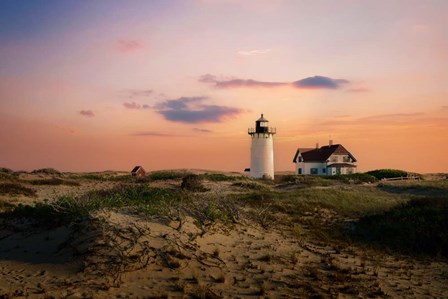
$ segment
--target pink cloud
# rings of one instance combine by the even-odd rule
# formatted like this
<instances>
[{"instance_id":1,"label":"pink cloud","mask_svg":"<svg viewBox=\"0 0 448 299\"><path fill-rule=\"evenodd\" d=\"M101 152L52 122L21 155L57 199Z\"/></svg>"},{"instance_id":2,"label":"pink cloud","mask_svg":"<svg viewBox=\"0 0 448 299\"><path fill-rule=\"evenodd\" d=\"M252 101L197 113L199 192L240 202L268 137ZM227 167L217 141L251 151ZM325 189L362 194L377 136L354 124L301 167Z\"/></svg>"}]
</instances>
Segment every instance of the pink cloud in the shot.
<instances>
[{"instance_id":1,"label":"pink cloud","mask_svg":"<svg viewBox=\"0 0 448 299\"><path fill-rule=\"evenodd\" d=\"M150 109L151 107L150 105L146 104L141 104L134 102L124 102L123 105L125 108L130 109L137 109L135 110L142 109Z\"/></svg>"},{"instance_id":2,"label":"pink cloud","mask_svg":"<svg viewBox=\"0 0 448 299\"><path fill-rule=\"evenodd\" d=\"M125 54L137 51L142 49L143 47L143 46L139 41L133 40L121 40L119 41L118 42L118 49L121 53Z\"/></svg>"},{"instance_id":3,"label":"pink cloud","mask_svg":"<svg viewBox=\"0 0 448 299\"><path fill-rule=\"evenodd\" d=\"M123 105L125 108L132 109L140 109L141 107L141 105L136 103L137 102L130 102L132 103L126 102L124 102Z\"/></svg>"},{"instance_id":4,"label":"pink cloud","mask_svg":"<svg viewBox=\"0 0 448 299\"><path fill-rule=\"evenodd\" d=\"M232 88L274 88L286 86L290 86L294 88L301 89L339 89L344 85L349 83L349 81L345 79L335 79L323 76L317 76L309 77L299 80L292 82L273 82L261 81L250 79L240 79L236 78L226 79L221 79L213 75L209 74L205 74L199 78L199 82L210 84L217 88L227 89Z\"/></svg>"},{"instance_id":5,"label":"pink cloud","mask_svg":"<svg viewBox=\"0 0 448 299\"><path fill-rule=\"evenodd\" d=\"M91 110L82 110L78 113L81 115L87 117L94 117L95 115L95 113Z\"/></svg>"}]
</instances>

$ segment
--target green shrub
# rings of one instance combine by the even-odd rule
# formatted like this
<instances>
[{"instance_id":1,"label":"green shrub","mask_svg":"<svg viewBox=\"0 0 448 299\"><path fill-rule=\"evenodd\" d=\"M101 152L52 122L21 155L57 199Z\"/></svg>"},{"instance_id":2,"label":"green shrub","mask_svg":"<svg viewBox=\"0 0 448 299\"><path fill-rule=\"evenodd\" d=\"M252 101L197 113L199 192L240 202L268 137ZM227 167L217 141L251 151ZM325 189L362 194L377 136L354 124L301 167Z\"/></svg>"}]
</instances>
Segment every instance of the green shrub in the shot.
<instances>
[{"instance_id":1,"label":"green shrub","mask_svg":"<svg viewBox=\"0 0 448 299\"><path fill-rule=\"evenodd\" d=\"M442 255L448 258L448 198L439 198L415 199L382 213L363 217L356 223L355 232L353 236L355 240L363 242L409 254L415 254Z\"/></svg>"},{"instance_id":2,"label":"green shrub","mask_svg":"<svg viewBox=\"0 0 448 299\"><path fill-rule=\"evenodd\" d=\"M36 191L30 188L28 188L17 183L0 183L0 194L17 195L35 196L36 192Z\"/></svg>"},{"instance_id":3,"label":"green shrub","mask_svg":"<svg viewBox=\"0 0 448 299\"><path fill-rule=\"evenodd\" d=\"M380 180L386 178L406 177L408 174L408 172L402 170L392 169L381 169L377 170L374 170L366 172L364 173L373 176L377 179Z\"/></svg>"}]
</instances>

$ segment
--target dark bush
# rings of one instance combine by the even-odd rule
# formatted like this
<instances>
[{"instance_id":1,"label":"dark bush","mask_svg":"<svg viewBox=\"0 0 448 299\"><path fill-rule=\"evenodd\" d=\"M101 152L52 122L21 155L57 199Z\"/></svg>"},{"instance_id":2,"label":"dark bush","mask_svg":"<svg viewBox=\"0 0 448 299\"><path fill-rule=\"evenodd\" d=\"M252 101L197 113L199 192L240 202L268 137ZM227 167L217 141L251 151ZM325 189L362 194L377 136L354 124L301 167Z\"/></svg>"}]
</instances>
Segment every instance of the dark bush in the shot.
<instances>
[{"instance_id":1,"label":"dark bush","mask_svg":"<svg viewBox=\"0 0 448 299\"><path fill-rule=\"evenodd\" d=\"M202 177L198 175L192 174L190 174L183 178L182 181L181 187L182 189L194 192L202 192L207 191L202 182Z\"/></svg>"},{"instance_id":2,"label":"dark bush","mask_svg":"<svg viewBox=\"0 0 448 299\"><path fill-rule=\"evenodd\" d=\"M394 208L384 213L362 217L356 224L355 229L354 239L359 241L409 254L426 255L442 255L448 258L448 198L431 198L427 199L415 199Z\"/></svg>"},{"instance_id":3,"label":"dark bush","mask_svg":"<svg viewBox=\"0 0 448 299\"><path fill-rule=\"evenodd\" d=\"M374 170L366 172L365 173L365 174L373 176L377 179L380 180L386 178L406 177L408 174L408 172L402 170L392 169L381 169L377 170Z\"/></svg>"}]
</instances>

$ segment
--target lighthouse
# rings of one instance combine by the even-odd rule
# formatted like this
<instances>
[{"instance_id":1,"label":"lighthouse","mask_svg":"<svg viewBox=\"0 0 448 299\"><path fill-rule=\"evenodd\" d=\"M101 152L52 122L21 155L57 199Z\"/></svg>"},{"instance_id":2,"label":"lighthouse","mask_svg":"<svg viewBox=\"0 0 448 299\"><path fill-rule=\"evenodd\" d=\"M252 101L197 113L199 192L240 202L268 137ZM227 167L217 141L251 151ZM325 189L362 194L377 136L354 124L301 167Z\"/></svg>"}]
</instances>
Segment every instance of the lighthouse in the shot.
<instances>
[{"instance_id":1,"label":"lighthouse","mask_svg":"<svg viewBox=\"0 0 448 299\"><path fill-rule=\"evenodd\" d=\"M269 127L269 122L261 113L261 117L256 121L255 128L249 128L248 133L251 137L251 155L250 172L249 176L252 178L259 178L274 179L274 162L273 141L273 137L276 132L276 128Z\"/></svg>"}]
</instances>

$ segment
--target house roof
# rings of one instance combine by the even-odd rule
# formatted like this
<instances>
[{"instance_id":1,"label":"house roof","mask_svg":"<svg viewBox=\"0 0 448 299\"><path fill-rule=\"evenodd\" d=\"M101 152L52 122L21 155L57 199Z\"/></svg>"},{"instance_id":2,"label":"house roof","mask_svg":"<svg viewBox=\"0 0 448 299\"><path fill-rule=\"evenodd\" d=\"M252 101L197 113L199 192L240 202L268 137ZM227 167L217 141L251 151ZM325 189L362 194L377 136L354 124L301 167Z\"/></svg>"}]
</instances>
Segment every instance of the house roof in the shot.
<instances>
[{"instance_id":1,"label":"house roof","mask_svg":"<svg viewBox=\"0 0 448 299\"><path fill-rule=\"evenodd\" d=\"M135 166L131 172L132 173L133 173L137 172L140 168L144 171L143 167L139 166Z\"/></svg>"},{"instance_id":2,"label":"house roof","mask_svg":"<svg viewBox=\"0 0 448 299\"><path fill-rule=\"evenodd\" d=\"M299 153L302 157L304 162L326 162L329 157L334 154L348 154L352 158L355 163L356 161L354 156L340 144L336 144L334 145L329 145L318 148L311 149L307 148L298 148L294 157L293 160L294 163L297 162L297 157L298 159Z\"/></svg>"}]
</instances>

